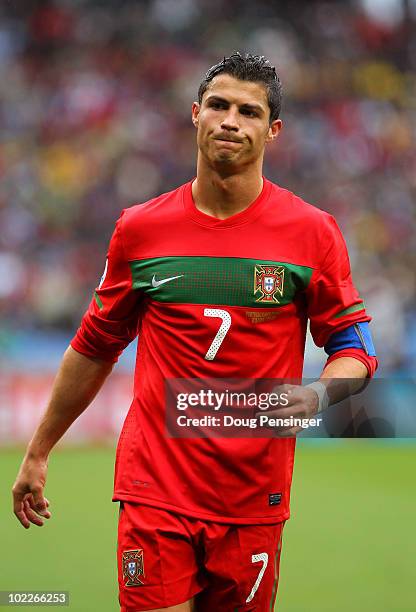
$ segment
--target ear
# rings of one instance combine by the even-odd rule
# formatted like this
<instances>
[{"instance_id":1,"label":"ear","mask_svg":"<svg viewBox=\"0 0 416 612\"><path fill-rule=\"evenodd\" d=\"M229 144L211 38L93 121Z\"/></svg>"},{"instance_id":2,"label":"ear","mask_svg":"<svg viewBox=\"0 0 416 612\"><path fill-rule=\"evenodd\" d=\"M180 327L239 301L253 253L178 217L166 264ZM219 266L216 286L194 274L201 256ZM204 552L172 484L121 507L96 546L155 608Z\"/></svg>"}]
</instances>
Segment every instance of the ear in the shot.
<instances>
[{"instance_id":1,"label":"ear","mask_svg":"<svg viewBox=\"0 0 416 612\"><path fill-rule=\"evenodd\" d=\"M199 119L200 106L199 103L195 102L192 105L192 121L195 127L198 127Z\"/></svg>"},{"instance_id":2,"label":"ear","mask_svg":"<svg viewBox=\"0 0 416 612\"><path fill-rule=\"evenodd\" d=\"M281 120L277 119L273 121L269 127L268 134L266 140L267 144L273 141L278 136L283 124Z\"/></svg>"}]
</instances>

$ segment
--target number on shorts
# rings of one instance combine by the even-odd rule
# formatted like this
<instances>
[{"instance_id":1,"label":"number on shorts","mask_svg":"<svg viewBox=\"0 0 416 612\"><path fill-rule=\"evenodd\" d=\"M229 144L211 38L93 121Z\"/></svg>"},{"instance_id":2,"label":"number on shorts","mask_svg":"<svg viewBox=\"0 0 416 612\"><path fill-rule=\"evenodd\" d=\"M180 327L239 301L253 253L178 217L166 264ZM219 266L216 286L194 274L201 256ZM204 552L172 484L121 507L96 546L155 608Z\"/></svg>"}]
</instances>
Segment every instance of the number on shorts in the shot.
<instances>
[{"instance_id":1,"label":"number on shorts","mask_svg":"<svg viewBox=\"0 0 416 612\"><path fill-rule=\"evenodd\" d=\"M251 602L260 585L262 579L266 570L268 563L269 558L268 553L264 552L265 553L253 554L252 557L252 563L256 563L260 561L263 563L256 580L248 597L245 602L247 603Z\"/></svg>"},{"instance_id":2,"label":"number on shorts","mask_svg":"<svg viewBox=\"0 0 416 612\"><path fill-rule=\"evenodd\" d=\"M214 359L231 325L231 316L226 310L211 308L204 308L204 316L219 318L223 320L205 356L205 359L210 361Z\"/></svg>"}]
</instances>

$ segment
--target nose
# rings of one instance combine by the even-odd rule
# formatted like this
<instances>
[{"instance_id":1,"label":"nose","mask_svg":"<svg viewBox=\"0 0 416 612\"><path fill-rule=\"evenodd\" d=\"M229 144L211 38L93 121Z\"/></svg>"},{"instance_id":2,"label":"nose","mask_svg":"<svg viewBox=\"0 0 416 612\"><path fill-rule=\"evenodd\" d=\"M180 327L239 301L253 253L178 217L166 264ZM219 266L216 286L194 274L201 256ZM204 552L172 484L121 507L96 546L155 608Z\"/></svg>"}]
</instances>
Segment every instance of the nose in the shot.
<instances>
[{"instance_id":1,"label":"nose","mask_svg":"<svg viewBox=\"0 0 416 612\"><path fill-rule=\"evenodd\" d=\"M231 105L223 117L221 123L221 128L225 130L232 131L239 131L238 114L238 109L234 108Z\"/></svg>"}]
</instances>

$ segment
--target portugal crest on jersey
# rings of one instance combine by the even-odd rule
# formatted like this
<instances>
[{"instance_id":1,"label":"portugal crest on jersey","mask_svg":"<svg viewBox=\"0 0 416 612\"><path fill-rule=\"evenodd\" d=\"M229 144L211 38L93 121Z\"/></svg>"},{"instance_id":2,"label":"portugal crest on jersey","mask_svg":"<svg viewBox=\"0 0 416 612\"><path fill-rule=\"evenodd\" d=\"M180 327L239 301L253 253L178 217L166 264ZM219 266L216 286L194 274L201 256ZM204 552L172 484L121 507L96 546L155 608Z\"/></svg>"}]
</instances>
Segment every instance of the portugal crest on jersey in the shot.
<instances>
[{"instance_id":1,"label":"portugal crest on jersey","mask_svg":"<svg viewBox=\"0 0 416 612\"><path fill-rule=\"evenodd\" d=\"M122 559L123 577L128 582L125 582L125 586L140 586L144 584L139 578L144 575L143 549L138 549L136 550L123 551Z\"/></svg>"},{"instance_id":2,"label":"portugal crest on jersey","mask_svg":"<svg viewBox=\"0 0 416 612\"><path fill-rule=\"evenodd\" d=\"M284 280L284 266L266 265L256 265L254 272L254 295L260 294L258 298L257 296L256 302L268 303L280 303L275 294L283 296Z\"/></svg>"}]
</instances>

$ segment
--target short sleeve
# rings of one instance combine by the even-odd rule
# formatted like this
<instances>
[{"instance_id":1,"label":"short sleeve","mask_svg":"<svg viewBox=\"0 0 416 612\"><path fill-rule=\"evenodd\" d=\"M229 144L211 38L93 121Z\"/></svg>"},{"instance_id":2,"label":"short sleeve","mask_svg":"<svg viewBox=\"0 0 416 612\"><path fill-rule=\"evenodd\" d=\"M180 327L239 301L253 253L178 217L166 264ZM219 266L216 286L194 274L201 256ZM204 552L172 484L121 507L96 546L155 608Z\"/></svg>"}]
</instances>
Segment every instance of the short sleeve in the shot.
<instances>
[{"instance_id":1,"label":"short sleeve","mask_svg":"<svg viewBox=\"0 0 416 612\"><path fill-rule=\"evenodd\" d=\"M308 316L310 320L310 328L313 339L317 346L323 347L333 332L339 331L357 322L369 321L372 319L366 313L364 303L353 283L346 244L334 218L325 213L319 245L322 254L317 267L314 271L306 292Z\"/></svg>"},{"instance_id":2,"label":"short sleeve","mask_svg":"<svg viewBox=\"0 0 416 612\"><path fill-rule=\"evenodd\" d=\"M123 250L122 233L123 213L117 222L108 250L104 273L91 301L88 309L82 319L80 326L70 345L77 351L89 357L97 358L112 362L116 362L119 356L127 345L136 337L138 329L140 308L140 293L132 288L132 277L130 267Z\"/></svg>"}]
</instances>

